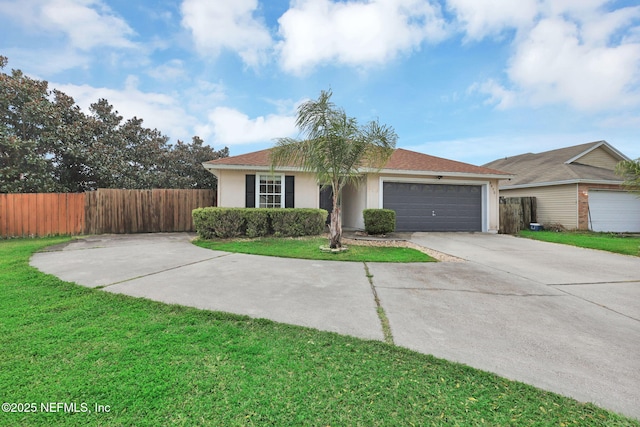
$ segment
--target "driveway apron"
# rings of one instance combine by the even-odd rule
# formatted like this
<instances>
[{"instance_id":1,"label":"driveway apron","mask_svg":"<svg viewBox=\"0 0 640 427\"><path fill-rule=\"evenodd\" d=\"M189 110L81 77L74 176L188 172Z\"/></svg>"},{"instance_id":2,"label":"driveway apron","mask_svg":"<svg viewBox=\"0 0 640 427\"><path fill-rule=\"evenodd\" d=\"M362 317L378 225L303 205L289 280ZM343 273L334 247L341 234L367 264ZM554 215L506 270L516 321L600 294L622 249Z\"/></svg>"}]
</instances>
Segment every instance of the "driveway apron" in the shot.
<instances>
[{"instance_id":1,"label":"driveway apron","mask_svg":"<svg viewBox=\"0 0 640 427\"><path fill-rule=\"evenodd\" d=\"M415 233L410 240L422 246L462 258L467 262L450 263L394 265L371 263L369 267L378 296L389 320L395 344L462 363L611 409L640 419L640 280L640 258L529 240L502 235L450 233Z\"/></svg>"}]
</instances>

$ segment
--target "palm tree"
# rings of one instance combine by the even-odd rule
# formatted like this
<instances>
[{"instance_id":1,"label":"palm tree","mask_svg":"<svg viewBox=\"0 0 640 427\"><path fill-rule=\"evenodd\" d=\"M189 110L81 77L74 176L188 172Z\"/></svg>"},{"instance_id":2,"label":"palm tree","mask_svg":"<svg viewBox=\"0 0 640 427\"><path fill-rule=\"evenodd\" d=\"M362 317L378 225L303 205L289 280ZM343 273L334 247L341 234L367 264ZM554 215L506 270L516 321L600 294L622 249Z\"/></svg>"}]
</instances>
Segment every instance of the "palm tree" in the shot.
<instances>
[{"instance_id":1,"label":"palm tree","mask_svg":"<svg viewBox=\"0 0 640 427\"><path fill-rule=\"evenodd\" d=\"M640 158L635 160L624 160L618 163L616 169L616 173L624 179L623 186L629 190L636 193L640 194Z\"/></svg>"},{"instance_id":2,"label":"palm tree","mask_svg":"<svg viewBox=\"0 0 640 427\"><path fill-rule=\"evenodd\" d=\"M333 209L331 213L329 233L330 237L329 245L331 249L341 248L342 229L340 212L341 200L341 191L347 183L357 184L361 175L361 168L380 169L387 162L395 147L397 136L392 127L380 125L377 120L360 127L355 118L348 117L343 109L337 107L330 100L333 91L321 91L318 100L307 101L298 107L296 125L300 129L303 139L282 138L277 140L271 154L272 167L295 164L300 166L303 170L315 173L319 184L333 188Z\"/></svg>"}]
</instances>

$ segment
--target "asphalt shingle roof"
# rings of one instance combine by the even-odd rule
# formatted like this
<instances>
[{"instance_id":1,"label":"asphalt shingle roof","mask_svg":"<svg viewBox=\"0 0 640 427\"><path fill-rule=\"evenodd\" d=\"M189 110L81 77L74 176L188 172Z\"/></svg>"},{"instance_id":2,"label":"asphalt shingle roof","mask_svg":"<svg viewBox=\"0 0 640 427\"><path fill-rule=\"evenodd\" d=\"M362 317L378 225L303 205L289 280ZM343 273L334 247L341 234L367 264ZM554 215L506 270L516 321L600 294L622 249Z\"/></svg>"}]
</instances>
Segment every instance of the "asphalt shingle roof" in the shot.
<instances>
[{"instance_id":1,"label":"asphalt shingle roof","mask_svg":"<svg viewBox=\"0 0 640 427\"><path fill-rule=\"evenodd\" d=\"M574 163L565 163L598 146L603 144L603 140L539 153L528 153L493 161L484 165L486 167L507 170L516 175L508 182L500 182L504 186L511 186L548 183L555 183L567 181L610 181L618 183L622 180L613 170L581 164L577 158Z\"/></svg>"},{"instance_id":2,"label":"asphalt shingle roof","mask_svg":"<svg viewBox=\"0 0 640 427\"><path fill-rule=\"evenodd\" d=\"M471 174L508 175L510 174L497 169L479 166L442 158L404 149L395 149L392 155L386 164L383 169L387 170L452 173ZM259 167L270 166L270 149L267 149L230 157L213 160L205 163L212 165Z\"/></svg>"}]
</instances>

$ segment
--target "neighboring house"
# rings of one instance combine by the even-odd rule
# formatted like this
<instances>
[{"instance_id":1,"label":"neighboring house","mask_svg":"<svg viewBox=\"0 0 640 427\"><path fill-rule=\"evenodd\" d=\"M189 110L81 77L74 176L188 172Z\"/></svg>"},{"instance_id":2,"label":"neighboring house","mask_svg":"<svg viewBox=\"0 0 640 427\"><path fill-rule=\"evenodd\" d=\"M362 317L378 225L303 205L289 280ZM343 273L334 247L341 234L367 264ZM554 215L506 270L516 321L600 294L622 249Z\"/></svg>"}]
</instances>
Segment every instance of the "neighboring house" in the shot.
<instances>
[{"instance_id":1,"label":"neighboring house","mask_svg":"<svg viewBox=\"0 0 640 427\"><path fill-rule=\"evenodd\" d=\"M499 216L498 181L512 176L500 171L436 157L402 149L396 149L382 170L363 169L359 185L349 185L342 190L342 221L345 228L364 229L362 210L368 208L385 208L396 210L397 231L468 231L497 232ZM286 207L331 209L331 192L322 191L313 173L303 171L297 166L277 167L272 176L270 166L270 149L219 159L203 163L204 167L217 176L218 180L217 200L220 207Z\"/></svg>"},{"instance_id":2,"label":"neighboring house","mask_svg":"<svg viewBox=\"0 0 640 427\"><path fill-rule=\"evenodd\" d=\"M544 224L560 224L569 229L615 232L640 232L640 199L634 194L624 190L621 186L622 179L613 172L617 163L628 158L605 141L599 141L535 154L529 153L497 160L486 164L485 167L495 168L508 170L516 175L513 179L500 182L500 197L534 196L537 200L537 221Z\"/></svg>"}]
</instances>

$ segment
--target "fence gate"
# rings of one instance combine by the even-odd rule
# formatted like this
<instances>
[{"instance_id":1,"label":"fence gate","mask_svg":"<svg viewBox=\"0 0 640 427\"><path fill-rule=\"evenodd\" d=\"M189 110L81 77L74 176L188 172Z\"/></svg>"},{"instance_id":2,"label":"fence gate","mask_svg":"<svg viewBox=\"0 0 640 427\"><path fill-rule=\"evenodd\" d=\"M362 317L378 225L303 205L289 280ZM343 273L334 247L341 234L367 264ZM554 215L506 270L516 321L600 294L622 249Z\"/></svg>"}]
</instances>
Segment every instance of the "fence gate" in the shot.
<instances>
[{"instance_id":1,"label":"fence gate","mask_svg":"<svg viewBox=\"0 0 640 427\"><path fill-rule=\"evenodd\" d=\"M504 234L517 234L520 230L529 228L529 224L536 221L537 216L536 209L536 197L500 197L499 222L499 233Z\"/></svg>"}]
</instances>

